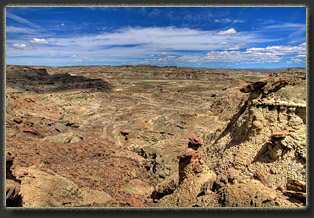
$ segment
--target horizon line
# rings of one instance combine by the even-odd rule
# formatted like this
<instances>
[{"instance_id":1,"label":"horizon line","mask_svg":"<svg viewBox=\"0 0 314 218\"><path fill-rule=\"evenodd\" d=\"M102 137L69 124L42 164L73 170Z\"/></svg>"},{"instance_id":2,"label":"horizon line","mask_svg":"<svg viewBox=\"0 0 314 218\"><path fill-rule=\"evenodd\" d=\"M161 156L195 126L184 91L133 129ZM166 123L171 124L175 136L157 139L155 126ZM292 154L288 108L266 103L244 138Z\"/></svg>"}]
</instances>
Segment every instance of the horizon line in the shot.
<instances>
[{"instance_id":1,"label":"horizon line","mask_svg":"<svg viewBox=\"0 0 314 218\"><path fill-rule=\"evenodd\" d=\"M34 65L20 64L22 65L16 64L6 64L6 66L19 66L38 67L88 67L107 66L117 67L126 66L134 66L132 67L139 66L150 66L163 68L170 67L183 68L202 69L220 69L239 70L255 70L262 69L266 70L279 69L306 69L306 67L285 67L267 68L268 67L260 68L214 68L204 67L182 66L168 65L162 66L146 64L138 64L134 65L130 64L114 65L107 64L101 65L65 65L61 66L47 65Z\"/></svg>"}]
</instances>

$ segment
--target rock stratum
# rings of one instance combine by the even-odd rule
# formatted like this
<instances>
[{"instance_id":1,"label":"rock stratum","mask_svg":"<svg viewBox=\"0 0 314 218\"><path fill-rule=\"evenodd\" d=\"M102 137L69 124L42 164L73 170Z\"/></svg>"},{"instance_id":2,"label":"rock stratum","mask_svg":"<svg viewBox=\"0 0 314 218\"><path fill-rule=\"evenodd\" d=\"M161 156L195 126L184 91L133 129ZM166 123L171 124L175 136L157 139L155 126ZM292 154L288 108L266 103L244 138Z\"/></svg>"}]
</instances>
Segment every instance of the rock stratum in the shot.
<instances>
[{"instance_id":1,"label":"rock stratum","mask_svg":"<svg viewBox=\"0 0 314 218\"><path fill-rule=\"evenodd\" d=\"M202 207L206 208L233 207L305 208L307 204L307 183L306 74L304 69L289 69L279 72L266 73L246 70L216 70L170 67L158 67L145 65L66 67L23 66L7 65L6 73L6 207L142 207L165 208Z\"/></svg>"}]
</instances>

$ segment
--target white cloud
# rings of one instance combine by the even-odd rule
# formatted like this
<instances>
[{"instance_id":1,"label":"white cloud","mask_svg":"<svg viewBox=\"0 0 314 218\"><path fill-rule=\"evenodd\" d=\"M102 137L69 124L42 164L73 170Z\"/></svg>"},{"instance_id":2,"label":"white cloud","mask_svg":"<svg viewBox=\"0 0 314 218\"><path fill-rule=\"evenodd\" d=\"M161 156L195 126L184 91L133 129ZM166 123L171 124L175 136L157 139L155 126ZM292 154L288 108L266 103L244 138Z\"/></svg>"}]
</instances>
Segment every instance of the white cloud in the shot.
<instances>
[{"instance_id":1,"label":"white cloud","mask_svg":"<svg viewBox=\"0 0 314 218\"><path fill-rule=\"evenodd\" d=\"M120 47L120 49L124 51L129 49L136 50L146 50L148 56L153 52L168 52L168 50L201 50L205 51L212 50L216 50L226 48L222 45L229 43L232 44L251 43L258 42L261 38L254 33L246 32L239 32L237 35L230 38L230 34L237 32L232 28L217 35L217 31L204 31L186 28L164 27L152 27L150 28L127 28L121 29L115 32L104 32L104 33L92 36L83 36L72 38L48 38L49 44L58 46L62 46L75 51L81 52L85 50L99 50L108 51L108 49L115 49L115 46ZM131 48L123 47L128 45L132 45ZM220 42L226 42L221 45ZM110 48L106 48L107 45Z\"/></svg>"},{"instance_id":2,"label":"white cloud","mask_svg":"<svg viewBox=\"0 0 314 218\"><path fill-rule=\"evenodd\" d=\"M221 31L216 34L218 35L231 35L237 33L237 32L234 28L230 28L232 29L229 29L225 31Z\"/></svg>"},{"instance_id":3,"label":"white cloud","mask_svg":"<svg viewBox=\"0 0 314 218\"><path fill-rule=\"evenodd\" d=\"M265 43L267 40L262 41L263 36L255 32L238 32L233 28L223 31L219 34L216 30L208 31L185 28L166 27L134 28L131 27L118 30L114 32L106 32L96 35L84 35L72 37L38 39L34 38L33 40L43 43L46 41L50 46L42 49L32 50L25 49L26 45L18 50L9 46L7 50L7 54L10 58L15 57L16 59L29 56L38 56L38 62L43 60L44 57L54 59L59 57L47 56L50 54L55 54L62 53L62 61L60 57L57 63L71 63L74 65L75 61L85 63L91 62L97 60L97 63L120 63L124 62L129 63L133 62L138 63L145 59L145 63L152 64L182 65L212 63L217 62L229 64L244 63L275 63L292 56L302 55L306 55L306 44L304 43L295 46L287 45L278 45L263 47L257 47L259 42ZM7 44L21 44L25 42L21 39L7 40ZM274 42L277 39L269 39ZM295 57L301 59L303 57ZM45 59L49 63L51 62Z\"/></svg>"},{"instance_id":4,"label":"white cloud","mask_svg":"<svg viewBox=\"0 0 314 218\"><path fill-rule=\"evenodd\" d=\"M306 51L306 45L307 44L303 43L297 46L286 45L272 46L268 46L265 48L251 48L247 49L247 53L259 51L260 52L269 52L273 54L281 56L286 55L297 54L301 55L305 55Z\"/></svg>"},{"instance_id":5,"label":"white cloud","mask_svg":"<svg viewBox=\"0 0 314 218\"><path fill-rule=\"evenodd\" d=\"M170 63L187 64L198 64L219 63L239 65L240 64L254 64L273 63L277 63L281 61L285 58L295 54L304 53L291 58L292 59L286 63L303 63L305 60L300 59L305 57L305 49L304 51L305 44L303 43L297 46L282 46L284 45L276 46L270 46L263 48L262 47L258 48L255 47L246 49L245 51L212 51L208 52L205 56L197 55L184 55L180 57L171 59L167 58L159 59L151 59L151 61L146 61L147 63L160 64ZM238 46L243 46L241 45L235 45Z\"/></svg>"},{"instance_id":6,"label":"white cloud","mask_svg":"<svg viewBox=\"0 0 314 218\"><path fill-rule=\"evenodd\" d=\"M65 24L63 23L60 24L61 26L65 26Z\"/></svg>"},{"instance_id":7,"label":"white cloud","mask_svg":"<svg viewBox=\"0 0 314 218\"><path fill-rule=\"evenodd\" d=\"M26 44L13 44L12 47L16 49L24 50L28 50L33 48L26 46Z\"/></svg>"},{"instance_id":8,"label":"white cloud","mask_svg":"<svg viewBox=\"0 0 314 218\"><path fill-rule=\"evenodd\" d=\"M37 44L48 44L48 41L45 39L34 38L34 39L29 41L30 43Z\"/></svg>"},{"instance_id":9,"label":"white cloud","mask_svg":"<svg viewBox=\"0 0 314 218\"><path fill-rule=\"evenodd\" d=\"M245 51L222 51L224 52L216 51L212 51L207 53L207 55L202 59L207 62L224 62L233 63L237 62L246 63L250 63L254 64L259 63L263 63L267 62L270 63L275 62L279 62L282 58L271 53L267 53L259 52L249 53Z\"/></svg>"}]
</instances>

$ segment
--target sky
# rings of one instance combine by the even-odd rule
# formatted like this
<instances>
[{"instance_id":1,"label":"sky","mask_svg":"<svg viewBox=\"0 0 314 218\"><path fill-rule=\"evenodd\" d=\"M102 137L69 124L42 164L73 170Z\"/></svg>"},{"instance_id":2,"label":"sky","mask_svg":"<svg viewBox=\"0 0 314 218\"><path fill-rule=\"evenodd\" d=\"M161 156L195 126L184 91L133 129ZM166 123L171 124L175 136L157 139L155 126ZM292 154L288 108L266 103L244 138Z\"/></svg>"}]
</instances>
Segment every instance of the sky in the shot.
<instances>
[{"instance_id":1,"label":"sky","mask_svg":"<svg viewBox=\"0 0 314 218\"><path fill-rule=\"evenodd\" d=\"M306 67L306 7L6 7L6 63L18 65L63 66L106 65L139 65L146 64L160 66L167 66L213 68L243 68L247 69L260 68L275 68Z\"/></svg>"}]
</instances>

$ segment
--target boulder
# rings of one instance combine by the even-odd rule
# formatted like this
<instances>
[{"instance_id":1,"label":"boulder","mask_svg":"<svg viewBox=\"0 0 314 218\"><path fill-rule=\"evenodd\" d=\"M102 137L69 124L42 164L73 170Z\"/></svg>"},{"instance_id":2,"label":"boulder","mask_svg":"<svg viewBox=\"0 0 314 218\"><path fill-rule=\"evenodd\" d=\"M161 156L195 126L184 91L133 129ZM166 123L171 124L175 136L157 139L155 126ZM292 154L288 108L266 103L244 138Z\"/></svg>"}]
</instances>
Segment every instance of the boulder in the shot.
<instances>
[{"instance_id":1,"label":"boulder","mask_svg":"<svg viewBox=\"0 0 314 218\"><path fill-rule=\"evenodd\" d=\"M178 186L179 181L178 179L178 175L176 174L167 178L162 182L158 184L155 188L155 189L152 193L151 197L154 199L159 199L166 195L172 194L174 191Z\"/></svg>"},{"instance_id":2,"label":"boulder","mask_svg":"<svg viewBox=\"0 0 314 218\"><path fill-rule=\"evenodd\" d=\"M194 134L192 134L188 137L189 139L188 147L193 149L196 150L202 145L200 139L201 138L199 138Z\"/></svg>"},{"instance_id":3,"label":"boulder","mask_svg":"<svg viewBox=\"0 0 314 218\"><path fill-rule=\"evenodd\" d=\"M92 190L88 188L80 188L73 182L49 170L42 171L42 170L34 166L26 168L24 167L16 168L15 173L21 181L20 193L21 193L23 201L23 207L69 207L79 205L83 205L97 203L104 203L112 199L110 195L102 191L96 190Z\"/></svg>"},{"instance_id":4,"label":"boulder","mask_svg":"<svg viewBox=\"0 0 314 218\"><path fill-rule=\"evenodd\" d=\"M136 194L143 195L150 195L154 190L154 188L152 186L145 182L141 180L137 179L133 179L128 183L124 189L127 192L132 195Z\"/></svg>"},{"instance_id":5,"label":"boulder","mask_svg":"<svg viewBox=\"0 0 314 218\"><path fill-rule=\"evenodd\" d=\"M192 157L194 153L195 153L197 152L193 149L191 148L186 148L184 149L177 154L177 158L179 159L183 159L190 158Z\"/></svg>"},{"instance_id":6,"label":"boulder","mask_svg":"<svg viewBox=\"0 0 314 218\"><path fill-rule=\"evenodd\" d=\"M275 200L277 196L276 191L269 188L259 183L250 182L246 184L241 183L229 186L226 186L218 190L219 201L223 207L269 207L276 206L276 202Z\"/></svg>"},{"instance_id":7,"label":"boulder","mask_svg":"<svg viewBox=\"0 0 314 218\"><path fill-rule=\"evenodd\" d=\"M221 188L222 187L226 186L228 183L228 178L225 174L221 173L219 174L218 174L214 183L214 190L217 190Z\"/></svg>"}]
</instances>

